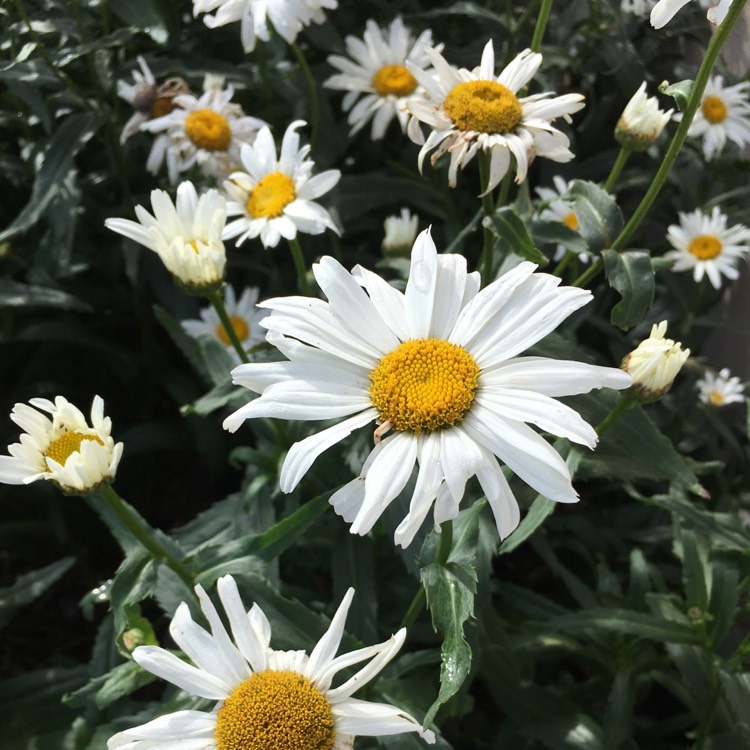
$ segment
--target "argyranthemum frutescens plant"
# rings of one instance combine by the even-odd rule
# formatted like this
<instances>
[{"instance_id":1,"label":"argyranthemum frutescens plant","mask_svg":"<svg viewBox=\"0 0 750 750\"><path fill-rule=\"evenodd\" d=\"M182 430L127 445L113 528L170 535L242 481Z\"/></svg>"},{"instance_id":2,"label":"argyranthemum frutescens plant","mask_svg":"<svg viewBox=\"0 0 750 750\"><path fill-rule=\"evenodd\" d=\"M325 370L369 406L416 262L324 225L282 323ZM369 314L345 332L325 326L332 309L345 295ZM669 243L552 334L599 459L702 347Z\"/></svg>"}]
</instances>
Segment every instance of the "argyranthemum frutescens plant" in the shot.
<instances>
[{"instance_id":1,"label":"argyranthemum frutescens plant","mask_svg":"<svg viewBox=\"0 0 750 750\"><path fill-rule=\"evenodd\" d=\"M0 478L38 482L3 484L0 681L0 746L46 748L267 746L281 735L293 745L419 747L430 728L439 747L735 748L747 745L747 675L742 618L747 577L747 448L742 319L720 317L743 293L733 250L748 244L732 230L748 226L742 55L717 55L743 3L687 2L660 32L647 21L654 2L487 5L411 3L401 22L387 3L194 2L197 19L168 3L77 4L74 14L20 0L2 8L6 44L0 46L4 140L0 172L8 181L0 246L0 366L8 405L105 396L114 446L125 444L115 482L133 507L115 495L108 441L86 414L66 457L45 447L46 427L20 439L12 420L0 420L11 454L0 459ZM395 126L409 117L433 145L434 168L419 169L420 151ZM679 272L670 250L716 267L719 287ZM718 205L726 225L695 223L682 247L669 247L681 217L697 212L708 222ZM50 479L59 466L93 481L64 499ZM220 423L251 400L249 411L265 412L229 435ZM429 226L440 254L427 247L408 260L416 232ZM229 370L249 357L242 369L258 394L233 386ZM295 232L305 254L270 249ZM169 122L150 153L149 129L165 114ZM178 185L153 164L169 153ZM239 246L224 233L234 221L244 222ZM240 290L253 288L270 307L254 307ZM239 196L224 186L232 173L244 175ZM195 339L180 324L201 312ZM227 592L230 574L251 610ZM707 5L727 18L712 28ZM427 38L447 46L427 57Z\"/></svg>"}]
</instances>

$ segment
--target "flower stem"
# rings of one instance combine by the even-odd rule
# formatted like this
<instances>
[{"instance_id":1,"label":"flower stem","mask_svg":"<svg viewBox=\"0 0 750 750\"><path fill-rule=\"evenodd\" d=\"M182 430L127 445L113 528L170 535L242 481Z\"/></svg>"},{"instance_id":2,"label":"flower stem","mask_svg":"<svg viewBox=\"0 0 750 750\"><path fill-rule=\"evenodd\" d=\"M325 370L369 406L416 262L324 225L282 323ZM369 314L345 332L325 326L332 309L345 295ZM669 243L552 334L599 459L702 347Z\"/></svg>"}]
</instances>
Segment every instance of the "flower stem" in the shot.
<instances>
[{"instance_id":1,"label":"flower stem","mask_svg":"<svg viewBox=\"0 0 750 750\"><path fill-rule=\"evenodd\" d=\"M632 152L631 150L623 146L620 150L614 163L607 179L603 186L605 191L611 192L614 185L622 170L629 158Z\"/></svg>"},{"instance_id":2,"label":"flower stem","mask_svg":"<svg viewBox=\"0 0 750 750\"><path fill-rule=\"evenodd\" d=\"M310 101L310 106L311 120L310 124L311 128L310 143L311 150L314 148L318 132L319 124L319 105L317 91L314 79L310 68L304 55L298 45L292 42L291 47L299 63L307 84Z\"/></svg>"},{"instance_id":3,"label":"flower stem","mask_svg":"<svg viewBox=\"0 0 750 750\"><path fill-rule=\"evenodd\" d=\"M612 410L596 428L596 432L600 436L611 427L618 418L629 408L638 402L633 395L631 389L620 392L618 400Z\"/></svg>"},{"instance_id":4,"label":"flower stem","mask_svg":"<svg viewBox=\"0 0 750 750\"><path fill-rule=\"evenodd\" d=\"M152 534L150 529L133 512L122 500L110 484L104 484L96 491L124 525L149 553L155 558L161 558L181 579L191 590L194 584L194 576L183 563L161 544Z\"/></svg>"},{"instance_id":5,"label":"flower stem","mask_svg":"<svg viewBox=\"0 0 750 750\"><path fill-rule=\"evenodd\" d=\"M603 261L599 258L594 262L575 280L571 284L571 286L578 287L582 287L598 274L604 267Z\"/></svg>"},{"instance_id":6,"label":"flower stem","mask_svg":"<svg viewBox=\"0 0 750 750\"><path fill-rule=\"evenodd\" d=\"M292 257L294 262L298 280L298 287L300 292L306 296L311 294L310 286L307 277L307 271L301 247L296 237L288 241L292 253Z\"/></svg>"},{"instance_id":7,"label":"flower stem","mask_svg":"<svg viewBox=\"0 0 750 750\"><path fill-rule=\"evenodd\" d=\"M551 12L552 0L542 0L542 4L539 13L535 27L530 47L532 51L536 52L540 51L541 44Z\"/></svg>"},{"instance_id":8,"label":"flower stem","mask_svg":"<svg viewBox=\"0 0 750 750\"><path fill-rule=\"evenodd\" d=\"M482 209L485 218L493 215L495 208L492 191L487 189L490 177L490 155L482 151L478 156L481 189ZM493 279L493 260L494 234L489 226L483 225L483 252L480 264L483 286L488 285Z\"/></svg>"},{"instance_id":9,"label":"flower stem","mask_svg":"<svg viewBox=\"0 0 750 750\"><path fill-rule=\"evenodd\" d=\"M247 354L238 337L236 331L226 310L224 303L223 298L218 289L213 289L207 296L217 313L228 337L240 358L243 363L248 363L249 361Z\"/></svg>"}]
</instances>

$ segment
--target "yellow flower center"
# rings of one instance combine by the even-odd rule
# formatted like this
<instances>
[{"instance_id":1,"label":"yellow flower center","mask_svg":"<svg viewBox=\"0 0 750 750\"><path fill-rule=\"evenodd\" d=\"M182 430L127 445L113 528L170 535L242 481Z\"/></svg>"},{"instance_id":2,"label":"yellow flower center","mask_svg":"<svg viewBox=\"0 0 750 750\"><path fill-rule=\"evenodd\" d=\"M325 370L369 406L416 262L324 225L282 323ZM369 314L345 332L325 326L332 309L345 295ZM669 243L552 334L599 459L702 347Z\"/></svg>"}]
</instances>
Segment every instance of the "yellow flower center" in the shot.
<instances>
[{"instance_id":1,"label":"yellow flower center","mask_svg":"<svg viewBox=\"0 0 750 750\"><path fill-rule=\"evenodd\" d=\"M383 357L369 376L372 384L369 391L373 406L378 410L381 422L388 422L393 430L407 430L418 434L424 430L434 430L460 423L474 400L480 370L472 357L464 348L440 339L428 338L408 340Z\"/></svg>"},{"instance_id":2,"label":"yellow flower center","mask_svg":"<svg viewBox=\"0 0 750 750\"><path fill-rule=\"evenodd\" d=\"M51 458L59 464L63 466L72 453L80 450L81 443L86 440L93 440L104 446L103 442L97 435L85 435L76 431L70 431L65 433L50 444L44 454L46 458Z\"/></svg>"},{"instance_id":3,"label":"yellow flower center","mask_svg":"<svg viewBox=\"0 0 750 750\"><path fill-rule=\"evenodd\" d=\"M172 112L176 106L171 96L159 96L151 104L149 108L149 117L153 119L164 116Z\"/></svg>"},{"instance_id":4,"label":"yellow flower center","mask_svg":"<svg viewBox=\"0 0 750 750\"><path fill-rule=\"evenodd\" d=\"M725 399L722 393L715 390L709 393L709 400L713 406L720 406L724 404Z\"/></svg>"},{"instance_id":5,"label":"yellow flower center","mask_svg":"<svg viewBox=\"0 0 750 750\"><path fill-rule=\"evenodd\" d=\"M697 258L701 260L708 260L717 257L722 251L722 243L718 238L713 235L700 235L693 238L688 245L688 251Z\"/></svg>"},{"instance_id":6,"label":"yellow flower center","mask_svg":"<svg viewBox=\"0 0 750 750\"><path fill-rule=\"evenodd\" d=\"M191 112L187 117L185 123L185 132L191 140L197 147L210 151L226 151L230 144L232 136L231 129L227 120L224 116L210 109L202 109Z\"/></svg>"},{"instance_id":7,"label":"yellow flower center","mask_svg":"<svg viewBox=\"0 0 750 750\"><path fill-rule=\"evenodd\" d=\"M410 95L417 87L417 81L408 69L401 65L386 65L375 73L372 79L372 84L377 93L382 96L392 95L400 97Z\"/></svg>"},{"instance_id":8,"label":"yellow flower center","mask_svg":"<svg viewBox=\"0 0 750 750\"><path fill-rule=\"evenodd\" d=\"M263 218L274 218L281 215L285 206L295 199L296 194L293 180L288 176L280 172L273 172L263 177L257 184L250 194L246 206L247 213L254 219Z\"/></svg>"},{"instance_id":9,"label":"yellow flower center","mask_svg":"<svg viewBox=\"0 0 750 750\"><path fill-rule=\"evenodd\" d=\"M702 113L706 120L713 124L719 123L725 120L729 111L720 97L708 95L702 100L701 107Z\"/></svg>"},{"instance_id":10,"label":"yellow flower center","mask_svg":"<svg viewBox=\"0 0 750 750\"><path fill-rule=\"evenodd\" d=\"M457 128L461 130L488 133L506 133L512 131L522 118L522 108L518 98L510 89L496 81L477 80L458 84L449 92L442 106Z\"/></svg>"},{"instance_id":11,"label":"yellow flower center","mask_svg":"<svg viewBox=\"0 0 750 750\"><path fill-rule=\"evenodd\" d=\"M571 212L564 217L563 222L567 227L573 231L577 231L579 227L579 222L575 213Z\"/></svg>"},{"instance_id":12,"label":"yellow flower center","mask_svg":"<svg viewBox=\"0 0 750 750\"><path fill-rule=\"evenodd\" d=\"M241 683L224 702L217 715L215 734L217 750L331 750L335 737L333 712L327 698L305 677L293 671L266 670L252 675Z\"/></svg>"},{"instance_id":13,"label":"yellow flower center","mask_svg":"<svg viewBox=\"0 0 750 750\"><path fill-rule=\"evenodd\" d=\"M239 316L233 315L229 317L231 325L237 337L240 342L244 341L248 336L250 332L250 328L246 320ZM216 330L216 335L226 347L231 345L231 341L227 330L223 324L219 324Z\"/></svg>"}]
</instances>

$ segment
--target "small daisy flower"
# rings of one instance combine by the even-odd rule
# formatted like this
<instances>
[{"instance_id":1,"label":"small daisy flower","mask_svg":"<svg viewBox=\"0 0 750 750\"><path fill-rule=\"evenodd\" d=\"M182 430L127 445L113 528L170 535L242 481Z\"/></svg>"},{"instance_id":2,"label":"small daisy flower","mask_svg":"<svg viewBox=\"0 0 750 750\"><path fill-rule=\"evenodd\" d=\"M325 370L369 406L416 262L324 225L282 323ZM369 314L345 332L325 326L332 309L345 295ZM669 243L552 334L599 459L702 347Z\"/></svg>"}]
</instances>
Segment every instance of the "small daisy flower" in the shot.
<instances>
[{"instance_id":1,"label":"small daisy flower","mask_svg":"<svg viewBox=\"0 0 750 750\"><path fill-rule=\"evenodd\" d=\"M652 26L657 29L661 28L671 21L678 11L687 4L691 0L659 0L651 11L650 20ZM710 23L717 25L723 22L731 6L732 0L718 0L718 2L701 0L701 6L708 9L707 17Z\"/></svg>"},{"instance_id":2,"label":"small daisy flower","mask_svg":"<svg viewBox=\"0 0 750 750\"><path fill-rule=\"evenodd\" d=\"M702 379L698 380L696 384L699 390L699 398L702 403L717 407L725 406L732 403L742 403L744 399L744 388L738 376L731 376L729 368L724 368L717 374L707 371Z\"/></svg>"},{"instance_id":3,"label":"small daisy flower","mask_svg":"<svg viewBox=\"0 0 750 750\"><path fill-rule=\"evenodd\" d=\"M166 133L171 140L165 154L170 182L176 182L179 175L197 163L206 176L223 179L239 164L240 149L243 144L252 142L258 130L266 125L265 121L245 115L241 107L231 101L235 90L231 85L225 89L209 86L199 98L189 94L179 95L174 98L176 108L164 116L142 123L141 129L156 133Z\"/></svg>"},{"instance_id":4,"label":"small daisy flower","mask_svg":"<svg viewBox=\"0 0 750 750\"><path fill-rule=\"evenodd\" d=\"M646 82L644 81L629 101L620 117L615 130L615 137L620 144L632 151L641 152L646 150L656 141L672 115L673 109L662 111L659 107L657 97L649 97L646 93Z\"/></svg>"},{"instance_id":5,"label":"small daisy flower","mask_svg":"<svg viewBox=\"0 0 750 750\"><path fill-rule=\"evenodd\" d=\"M648 15L655 4L657 0L622 0L620 8L621 8L621 12L639 17L644 17Z\"/></svg>"},{"instance_id":6,"label":"small daisy flower","mask_svg":"<svg viewBox=\"0 0 750 750\"><path fill-rule=\"evenodd\" d=\"M0 482L11 484L27 484L40 479L50 480L67 494L87 494L95 491L100 485L114 480L123 449L123 443L115 444L111 436L111 420L103 414L104 404L100 396L95 396L91 411L91 426L80 410L61 396L57 396L54 402L41 398L32 398L28 404L16 403L9 417L24 431L18 443L8 446L10 456L0 456Z\"/></svg>"},{"instance_id":7,"label":"small daisy flower","mask_svg":"<svg viewBox=\"0 0 750 750\"><path fill-rule=\"evenodd\" d=\"M331 170L312 176L314 162L308 158L310 145L300 146L300 138L296 131L307 123L300 120L290 124L283 137L280 154L277 159L275 140L268 127L261 128L253 145L243 145L241 152L241 161L245 171L232 173L223 186L229 197L227 205L228 215L234 217L227 225L223 235L225 239L237 238L236 245L259 236L264 247L275 247L281 238L294 241L298 232L315 235L323 233L327 229L340 233L328 211L314 201L334 187L342 176L339 170Z\"/></svg>"},{"instance_id":8,"label":"small daisy flower","mask_svg":"<svg viewBox=\"0 0 750 750\"><path fill-rule=\"evenodd\" d=\"M193 0L193 14L195 18L202 13L207 13L202 20L208 28L214 28L241 20L241 37L243 48L246 53L254 50L257 40L269 41L270 35L268 24L269 20L278 34L290 45L294 42L302 29L314 23L319 24L325 21L325 10L335 10L338 6L337 0ZM217 11L211 16L211 11Z\"/></svg>"},{"instance_id":9,"label":"small daisy flower","mask_svg":"<svg viewBox=\"0 0 750 750\"><path fill-rule=\"evenodd\" d=\"M412 252L410 273L404 294L359 265L350 274L334 258L324 256L312 271L328 301L306 297L276 298L260 304L272 312L261 324L269 330L268 339L289 361L245 364L233 369L233 381L261 395L228 417L223 427L234 432L245 419L260 417L309 420L342 420L291 446L281 469L280 487L290 493L320 454L358 428L375 423L375 445L358 477L333 494L330 502L356 534L366 534L404 488L418 465L409 512L395 531L395 543L408 546L433 506L436 526L457 516L467 480L476 475L492 509L501 538L507 536L519 522L519 509L497 457L539 493L562 503L578 500L567 466L558 453L526 423L593 449L597 433L572 409L554 399L602 387L627 388L632 379L619 369L537 357L518 357L591 299L589 290L559 286L560 278L534 272L536 265L524 261L480 292L478 273L467 273L465 258L455 254L438 255L428 230L419 234Z\"/></svg>"},{"instance_id":10,"label":"small daisy flower","mask_svg":"<svg viewBox=\"0 0 750 750\"><path fill-rule=\"evenodd\" d=\"M541 221L549 222L562 223L572 231L577 232L579 227L579 222L574 210L573 203L563 198L571 190L571 183L557 174L553 179L554 188L539 187L534 189L540 199L546 203L545 207L539 212L538 216ZM565 256L567 249L564 245L558 244L553 258L556 262ZM577 254L578 259L584 263L588 263L591 258L590 253L585 252Z\"/></svg>"},{"instance_id":11,"label":"small daisy flower","mask_svg":"<svg viewBox=\"0 0 750 750\"><path fill-rule=\"evenodd\" d=\"M190 293L201 295L214 289L222 283L226 261L225 249L221 237L226 217L225 199L213 188L199 197L193 184L187 181L179 184L175 204L164 190L154 190L151 194L152 214L139 205L134 209L139 222L118 218L110 218L105 221L105 227L131 239L157 253L177 284Z\"/></svg>"},{"instance_id":12,"label":"small daisy flower","mask_svg":"<svg viewBox=\"0 0 750 750\"><path fill-rule=\"evenodd\" d=\"M663 257L675 261L673 270L678 272L692 270L695 282L700 282L705 274L714 288L719 289L722 283L722 275L731 280L737 279L739 275L737 267L739 260L745 256L750 248L750 229L740 224L727 228L727 217L722 212L715 206L709 216L698 209L689 213L678 213L680 225L669 225L666 238L675 249L667 252Z\"/></svg>"},{"instance_id":13,"label":"small daisy flower","mask_svg":"<svg viewBox=\"0 0 750 750\"><path fill-rule=\"evenodd\" d=\"M369 19L362 39L348 35L345 41L348 57L333 55L328 58L328 63L340 71L326 80L323 85L332 89L347 91L342 105L345 112L349 112L348 121L351 135L357 133L368 121L372 120L371 137L375 141L383 138L389 124L396 117L404 132L409 115L405 105L408 98L424 96L424 92L414 76L406 66L406 62L426 72L430 62L425 50L433 44L431 30L425 30L415 39L400 17L396 17L388 28L382 28ZM443 45L439 45L434 48L440 53Z\"/></svg>"},{"instance_id":14,"label":"small daisy flower","mask_svg":"<svg viewBox=\"0 0 750 750\"><path fill-rule=\"evenodd\" d=\"M419 218L417 214L412 215L407 207L401 209L400 215L388 216L384 222L384 237L381 244L381 250L386 255L409 254L417 235Z\"/></svg>"},{"instance_id":15,"label":"small daisy flower","mask_svg":"<svg viewBox=\"0 0 750 750\"><path fill-rule=\"evenodd\" d=\"M407 634L403 628L385 642L336 657L354 590L349 588L328 629L309 655L302 651L285 651L270 649L271 625L257 603L247 612L234 579L229 574L217 580L217 590L230 628L227 632L218 611L200 585L194 587L211 633L193 621L187 603L180 604L171 622L170 633L181 650L192 660L194 666L159 646L140 646L133 651L133 659L144 669L198 697L219 702L210 712L191 709L168 713L138 727L120 732L109 739L107 749L154 750L161 748L181 748L195 750L267 750L350 750L357 736L384 736L416 731L426 742L435 743L434 733L423 729L412 716L392 705L353 698L352 694L372 680L395 657ZM331 686L337 672L370 661L337 687Z\"/></svg>"},{"instance_id":16,"label":"small daisy flower","mask_svg":"<svg viewBox=\"0 0 750 750\"><path fill-rule=\"evenodd\" d=\"M652 326L650 336L639 344L623 361L621 367L632 377L634 392L640 401L647 402L656 400L669 391L676 376L689 356L690 349L682 349L681 343L664 337L668 327L667 320Z\"/></svg>"},{"instance_id":17,"label":"small daisy flower","mask_svg":"<svg viewBox=\"0 0 750 750\"><path fill-rule=\"evenodd\" d=\"M573 157L567 136L552 126L551 121L559 117L566 119L584 106L582 94L568 94L552 98L552 93L542 93L520 98L516 94L529 83L542 63L542 56L526 48L496 77L494 73L495 59L492 40L484 48L480 66L471 71L452 68L436 50L428 48L425 52L435 68L436 78L407 61L407 67L426 91L427 99L410 99L406 105L413 116L408 125L409 136L415 143L423 143L418 162L421 171L424 158L429 151L436 149L430 160L433 164L446 152L450 153L449 186L456 186L457 170L464 167L480 149L491 154L488 191L494 189L510 168L512 155L515 161L517 184L525 179L528 167L535 156L542 156L558 162L567 162ZM432 130L425 142L419 122L425 122Z\"/></svg>"},{"instance_id":18,"label":"small daisy flower","mask_svg":"<svg viewBox=\"0 0 750 750\"><path fill-rule=\"evenodd\" d=\"M259 292L258 288L250 287L246 288L237 300L233 287L227 286L225 290L224 304L234 331L243 349L247 351L264 340L265 332L259 325L259 320L266 316L264 312L256 309ZM200 311L200 319L183 320L180 324L188 334L195 338L207 336L217 339L226 347L227 351L236 361L240 360L227 332L213 306L209 305Z\"/></svg>"},{"instance_id":19,"label":"small daisy flower","mask_svg":"<svg viewBox=\"0 0 750 750\"><path fill-rule=\"evenodd\" d=\"M707 161L724 150L727 140L731 141L741 148L750 143L750 81L724 87L722 76L715 76L707 82L700 106L697 111L688 131L688 136L703 138L703 153ZM674 118L679 121L683 115L679 113Z\"/></svg>"}]
</instances>

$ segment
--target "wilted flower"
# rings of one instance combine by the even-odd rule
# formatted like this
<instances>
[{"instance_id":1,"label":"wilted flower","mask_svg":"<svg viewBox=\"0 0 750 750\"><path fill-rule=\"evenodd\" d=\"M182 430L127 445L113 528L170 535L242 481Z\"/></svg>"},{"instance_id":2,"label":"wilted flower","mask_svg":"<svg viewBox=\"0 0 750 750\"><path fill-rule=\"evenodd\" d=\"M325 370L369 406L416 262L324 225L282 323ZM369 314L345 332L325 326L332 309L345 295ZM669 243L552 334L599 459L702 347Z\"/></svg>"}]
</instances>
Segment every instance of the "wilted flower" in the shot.
<instances>
[{"instance_id":1,"label":"wilted flower","mask_svg":"<svg viewBox=\"0 0 750 750\"><path fill-rule=\"evenodd\" d=\"M417 214L411 215L407 207L401 209L400 215L392 215L387 217L384 222L384 237L381 244L381 249L384 254L388 255L409 254L417 235L419 218Z\"/></svg>"},{"instance_id":2,"label":"wilted flower","mask_svg":"<svg viewBox=\"0 0 750 750\"><path fill-rule=\"evenodd\" d=\"M582 94L568 94L554 97L550 92L519 97L518 93L527 86L541 65L542 55L527 49L518 54L497 77L494 72L495 60L493 45L490 40L484 48L480 66L472 71L452 68L435 50L427 48L426 53L435 68L436 77L407 62L407 66L428 95L425 99L410 99L406 105L413 116L408 125L408 134L414 142L423 144L418 160L420 171L425 155L433 149L437 149L431 158L433 164L446 152L450 153L449 186L456 186L457 170L464 167L480 150L490 153L490 166L487 190L493 190L511 167L511 155L515 161L517 184L525 179L529 165L535 156L545 157L558 162L566 162L573 158L566 135L552 126L551 121L561 116L566 120L584 106ZM433 129L425 141L420 127L420 120Z\"/></svg>"},{"instance_id":3,"label":"wilted flower","mask_svg":"<svg viewBox=\"0 0 750 750\"><path fill-rule=\"evenodd\" d=\"M418 236L412 252L410 273L404 294L359 265L350 274L334 258L324 256L312 271L328 302L303 296L267 300L260 305L273 311L261 324L269 330L268 340L286 356L288 361L239 365L232 373L234 382L262 394L225 419L224 428L234 431L249 417L340 421L291 446L281 469L280 487L291 492L321 453L359 428L376 423L374 448L365 461L361 475L334 493L330 502L357 535L369 532L389 504L403 491L418 466L409 512L395 531L395 542L407 547L433 507L436 525L457 516L467 480L476 475L494 515L500 537L505 537L517 526L521 513L497 458L539 493L559 502L578 501L566 463L549 443L528 424L593 449L597 441L596 431L573 410L555 399L604 387L624 389L632 382L622 370L579 362L519 356L592 298L588 290L560 286L560 278L535 272L535 264L523 262L480 291L478 273L467 273L465 257L455 254L438 255L428 230Z\"/></svg>"},{"instance_id":4,"label":"wilted flower","mask_svg":"<svg viewBox=\"0 0 750 750\"><path fill-rule=\"evenodd\" d=\"M110 218L105 221L106 227L133 240L157 253L177 284L194 294L204 294L217 288L223 280L226 261L225 249L221 237L226 217L225 199L213 188L199 197L192 182L186 181L179 185L175 204L164 190L154 190L151 194L153 216L139 204L135 209L138 222L119 218Z\"/></svg>"},{"instance_id":5,"label":"wilted flower","mask_svg":"<svg viewBox=\"0 0 750 750\"><path fill-rule=\"evenodd\" d=\"M349 113L348 122L351 126L351 135L357 132L372 118L371 136L373 140L382 139L391 120L396 117L404 131L409 116L405 104L408 98L425 94L415 78L406 66L407 62L426 71L430 64L425 48L433 45L431 30L425 30L415 39L400 17L396 17L387 29L379 27L374 21L368 20L363 39L347 35L345 42L349 58L338 55L329 56L328 62L340 71L323 82L326 87L347 92L343 100L343 110ZM442 51L442 45L437 45L436 51Z\"/></svg>"},{"instance_id":6,"label":"wilted flower","mask_svg":"<svg viewBox=\"0 0 750 750\"><path fill-rule=\"evenodd\" d=\"M677 374L690 354L690 349L683 350L681 344L665 337L667 321L652 325L650 336L639 344L623 361L621 367L632 376L634 391L639 400L645 402L653 401L659 398L669 390Z\"/></svg>"},{"instance_id":7,"label":"wilted flower","mask_svg":"<svg viewBox=\"0 0 750 750\"><path fill-rule=\"evenodd\" d=\"M731 376L729 368L722 368L717 375L710 371L706 371L703 378L698 380L696 384L699 390L699 399L704 403L716 407L726 406L731 403L742 403L744 399L744 388L738 376Z\"/></svg>"},{"instance_id":8,"label":"wilted flower","mask_svg":"<svg viewBox=\"0 0 750 750\"><path fill-rule=\"evenodd\" d=\"M646 93L646 82L644 81L627 104L617 124L615 131L615 137L622 146L632 151L644 151L656 141L673 113L672 109L663 112L659 107L656 97L649 97Z\"/></svg>"},{"instance_id":9,"label":"wilted flower","mask_svg":"<svg viewBox=\"0 0 750 750\"><path fill-rule=\"evenodd\" d=\"M103 483L110 482L114 479L123 448L122 442L115 444L111 436L111 419L103 415L104 401L97 395L92 404L90 426L80 410L61 396L57 396L54 402L41 398L30 399L30 405L18 402L12 410L11 419L24 431L19 442L8 447L10 456L0 456L0 482L11 484L28 484L39 479L51 480L66 494L87 494L93 492ZM37 410L48 413L49 417Z\"/></svg>"},{"instance_id":10,"label":"wilted flower","mask_svg":"<svg viewBox=\"0 0 750 750\"><path fill-rule=\"evenodd\" d=\"M430 744L436 741L433 732L423 729L413 717L393 705L352 698L353 693L367 684L394 658L405 640L406 632L403 628L385 642L336 657L354 590L349 588L328 629L308 657L304 650L286 651L270 649L271 625L257 603L247 612L234 579L229 574L217 580L217 590L230 628L228 633L216 608L200 585L194 588L211 633L193 621L187 603L180 603L170 625L171 637L196 666L190 665L171 652L157 646L140 646L133 651L133 659L143 668L195 696L219 702L214 710L182 710L168 713L142 725L118 733L108 740L108 749L149 750L161 747L179 750L241 749L246 750L350 750L357 736L381 736L415 732ZM331 686L337 672L370 661L338 686Z\"/></svg>"}]
</instances>

